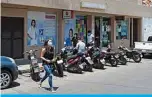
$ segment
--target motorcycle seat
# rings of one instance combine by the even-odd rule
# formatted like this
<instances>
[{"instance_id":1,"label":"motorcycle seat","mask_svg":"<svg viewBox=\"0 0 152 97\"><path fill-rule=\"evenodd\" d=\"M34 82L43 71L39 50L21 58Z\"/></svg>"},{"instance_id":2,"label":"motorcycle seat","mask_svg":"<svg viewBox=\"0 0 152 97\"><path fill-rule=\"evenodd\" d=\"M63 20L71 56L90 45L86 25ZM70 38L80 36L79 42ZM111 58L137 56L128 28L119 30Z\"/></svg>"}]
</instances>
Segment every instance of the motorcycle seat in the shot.
<instances>
[{"instance_id":1,"label":"motorcycle seat","mask_svg":"<svg viewBox=\"0 0 152 97\"><path fill-rule=\"evenodd\" d=\"M115 55L117 53L113 52L106 52L107 55Z\"/></svg>"},{"instance_id":2,"label":"motorcycle seat","mask_svg":"<svg viewBox=\"0 0 152 97\"><path fill-rule=\"evenodd\" d=\"M67 60L74 59L78 56L76 55L71 55L73 56L69 56L68 55Z\"/></svg>"}]
</instances>

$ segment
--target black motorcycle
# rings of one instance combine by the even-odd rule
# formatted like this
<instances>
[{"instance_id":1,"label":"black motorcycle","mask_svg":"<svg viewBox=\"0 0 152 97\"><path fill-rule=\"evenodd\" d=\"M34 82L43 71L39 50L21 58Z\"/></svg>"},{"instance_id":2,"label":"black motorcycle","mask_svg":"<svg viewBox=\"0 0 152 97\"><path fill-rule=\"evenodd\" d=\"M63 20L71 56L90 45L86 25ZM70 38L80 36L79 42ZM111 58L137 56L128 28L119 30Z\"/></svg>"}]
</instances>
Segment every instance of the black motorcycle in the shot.
<instances>
[{"instance_id":1,"label":"black motorcycle","mask_svg":"<svg viewBox=\"0 0 152 97\"><path fill-rule=\"evenodd\" d=\"M123 51L128 59L132 59L137 63L141 62L142 58L142 55L138 52L133 50L129 50L129 49L125 47L119 46L119 48L118 46L119 50Z\"/></svg>"},{"instance_id":2,"label":"black motorcycle","mask_svg":"<svg viewBox=\"0 0 152 97\"><path fill-rule=\"evenodd\" d=\"M38 64L38 60L36 56L36 51L39 51L37 50L29 50L31 51L27 51L23 54L27 53L28 54L28 58L30 61L31 62L30 67L30 74L31 78L35 81L39 81L40 79L40 75L39 77L40 71L40 69Z\"/></svg>"},{"instance_id":3,"label":"black motorcycle","mask_svg":"<svg viewBox=\"0 0 152 97\"><path fill-rule=\"evenodd\" d=\"M117 59L118 63L118 64L125 65L127 64L127 60L124 52L123 51L119 51L121 52L116 53L114 57Z\"/></svg>"},{"instance_id":4,"label":"black motorcycle","mask_svg":"<svg viewBox=\"0 0 152 97\"><path fill-rule=\"evenodd\" d=\"M111 49L107 49L105 52L103 49L102 53L104 53L105 64L109 63L109 65L110 63L112 67L117 67L118 63L117 59L115 57L116 52L115 54L115 52L111 52Z\"/></svg>"},{"instance_id":5,"label":"black motorcycle","mask_svg":"<svg viewBox=\"0 0 152 97\"><path fill-rule=\"evenodd\" d=\"M90 56L94 64L93 65L94 68L99 69L104 69L104 60L105 59L101 58L101 54L100 49L95 47L90 44L89 44L87 48L88 48L88 53Z\"/></svg>"},{"instance_id":6,"label":"black motorcycle","mask_svg":"<svg viewBox=\"0 0 152 97\"><path fill-rule=\"evenodd\" d=\"M61 57L60 58L60 54L56 54L58 55L53 59L54 61L50 64L54 64L52 65L53 71L54 72L52 73L57 74L57 76L62 77L64 76L63 67L63 61Z\"/></svg>"}]
</instances>

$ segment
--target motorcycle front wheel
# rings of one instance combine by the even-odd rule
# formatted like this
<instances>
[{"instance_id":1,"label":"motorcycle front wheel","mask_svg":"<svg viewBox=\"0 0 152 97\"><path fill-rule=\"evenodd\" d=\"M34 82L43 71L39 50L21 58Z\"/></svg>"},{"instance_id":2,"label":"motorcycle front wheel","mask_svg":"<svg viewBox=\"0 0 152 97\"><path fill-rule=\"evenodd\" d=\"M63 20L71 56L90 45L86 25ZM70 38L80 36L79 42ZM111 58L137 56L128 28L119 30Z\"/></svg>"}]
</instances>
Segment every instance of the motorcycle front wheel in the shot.
<instances>
[{"instance_id":1,"label":"motorcycle front wheel","mask_svg":"<svg viewBox=\"0 0 152 97\"><path fill-rule=\"evenodd\" d=\"M57 69L59 77L63 77L64 76L63 69L63 65L61 64L57 64Z\"/></svg>"},{"instance_id":2,"label":"motorcycle front wheel","mask_svg":"<svg viewBox=\"0 0 152 97\"><path fill-rule=\"evenodd\" d=\"M110 61L111 66L113 67L117 67L118 63L117 59L113 58L111 58Z\"/></svg>"},{"instance_id":3,"label":"motorcycle front wheel","mask_svg":"<svg viewBox=\"0 0 152 97\"><path fill-rule=\"evenodd\" d=\"M35 73L33 68L30 68L30 73L32 80L36 81L37 82L41 80L39 79L41 79L39 75L40 73L39 72Z\"/></svg>"},{"instance_id":4,"label":"motorcycle front wheel","mask_svg":"<svg viewBox=\"0 0 152 97\"><path fill-rule=\"evenodd\" d=\"M125 56L121 56L119 59L121 64L124 65L128 64L127 63L127 59L125 58L123 57Z\"/></svg>"}]
</instances>

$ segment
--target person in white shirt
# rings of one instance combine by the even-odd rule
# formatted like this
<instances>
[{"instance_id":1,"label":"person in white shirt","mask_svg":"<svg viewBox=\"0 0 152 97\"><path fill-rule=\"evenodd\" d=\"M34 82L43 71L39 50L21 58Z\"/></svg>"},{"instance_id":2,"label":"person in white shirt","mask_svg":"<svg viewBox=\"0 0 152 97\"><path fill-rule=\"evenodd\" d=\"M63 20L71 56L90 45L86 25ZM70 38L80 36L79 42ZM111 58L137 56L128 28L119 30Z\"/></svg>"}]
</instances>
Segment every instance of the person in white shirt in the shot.
<instances>
[{"instance_id":1,"label":"person in white shirt","mask_svg":"<svg viewBox=\"0 0 152 97\"><path fill-rule=\"evenodd\" d=\"M28 30L28 33L27 34L31 41L30 42L31 47L33 45L37 45L37 35L36 22L37 21L33 20L31 22L31 26Z\"/></svg>"},{"instance_id":2,"label":"person in white shirt","mask_svg":"<svg viewBox=\"0 0 152 97\"><path fill-rule=\"evenodd\" d=\"M91 32L89 29L87 39L88 43L93 43L94 41L94 36Z\"/></svg>"},{"instance_id":3,"label":"person in white shirt","mask_svg":"<svg viewBox=\"0 0 152 97\"><path fill-rule=\"evenodd\" d=\"M77 51L78 49L78 54L84 53L86 48L86 46L84 42L83 42L81 38L80 37L76 46Z\"/></svg>"}]
</instances>

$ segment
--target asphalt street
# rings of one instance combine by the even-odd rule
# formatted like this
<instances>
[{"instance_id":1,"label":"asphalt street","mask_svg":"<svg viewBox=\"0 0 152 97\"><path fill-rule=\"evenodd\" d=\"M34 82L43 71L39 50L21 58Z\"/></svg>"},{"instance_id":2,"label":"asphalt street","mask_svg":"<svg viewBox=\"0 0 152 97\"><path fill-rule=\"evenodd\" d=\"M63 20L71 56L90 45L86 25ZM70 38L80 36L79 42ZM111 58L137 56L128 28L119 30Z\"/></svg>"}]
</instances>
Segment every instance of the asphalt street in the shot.
<instances>
[{"instance_id":1,"label":"asphalt street","mask_svg":"<svg viewBox=\"0 0 152 97\"><path fill-rule=\"evenodd\" d=\"M86 72L83 74L73 74L65 72L65 77L63 78L54 77L53 80L54 86L56 90L56 94L104 94L138 94L151 94L152 92L152 59L143 59L141 63L138 63L130 62L126 65L120 65L117 67L112 67L108 66L104 67L107 69L103 70L99 70L95 69L93 73ZM47 79L42 85L43 88L39 88L37 82L32 81L28 74L23 74L25 75L20 75L18 79L14 82L12 87L8 89L1 90L2 95L3 94L50 94L52 93L46 89L49 87Z\"/></svg>"}]
</instances>

